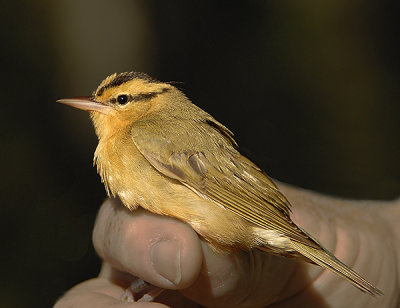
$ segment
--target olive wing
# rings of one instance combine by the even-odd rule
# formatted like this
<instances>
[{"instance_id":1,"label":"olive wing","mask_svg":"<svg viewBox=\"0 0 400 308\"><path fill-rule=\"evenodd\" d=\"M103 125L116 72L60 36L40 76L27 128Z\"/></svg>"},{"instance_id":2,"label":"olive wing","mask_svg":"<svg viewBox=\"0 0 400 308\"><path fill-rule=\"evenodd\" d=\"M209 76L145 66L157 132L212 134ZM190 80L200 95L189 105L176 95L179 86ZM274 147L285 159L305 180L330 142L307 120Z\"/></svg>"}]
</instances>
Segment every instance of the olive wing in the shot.
<instances>
[{"instance_id":1,"label":"olive wing","mask_svg":"<svg viewBox=\"0 0 400 308\"><path fill-rule=\"evenodd\" d=\"M314 241L290 220L290 204L277 188L275 184L254 164L242 155L234 148L235 144L231 132L222 125L211 118L204 121L183 119L168 121L155 118L148 118L134 123L131 130L132 140L138 149L154 168L164 175L177 180L202 197L213 201L227 210L231 211L257 226L270 230L274 230L294 240L310 246L318 247Z\"/></svg>"}]
</instances>

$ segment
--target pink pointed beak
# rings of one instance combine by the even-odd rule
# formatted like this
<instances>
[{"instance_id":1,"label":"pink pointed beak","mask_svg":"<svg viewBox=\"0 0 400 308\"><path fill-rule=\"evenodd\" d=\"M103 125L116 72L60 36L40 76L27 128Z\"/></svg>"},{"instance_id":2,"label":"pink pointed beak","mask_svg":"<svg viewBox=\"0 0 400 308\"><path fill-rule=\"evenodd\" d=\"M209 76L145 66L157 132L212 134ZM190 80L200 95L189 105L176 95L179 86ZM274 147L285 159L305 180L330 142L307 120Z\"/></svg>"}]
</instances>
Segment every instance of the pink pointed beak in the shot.
<instances>
[{"instance_id":1,"label":"pink pointed beak","mask_svg":"<svg viewBox=\"0 0 400 308\"><path fill-rule=\"evenodd\" d=\"M103 104L94 100L89 97L84 96L82 97L70 98L57 100L57 102L61 103L80 109L88 111L93 111L102 113L107 114L112 108L109 106Z\"/></svg>"}]
</instances>

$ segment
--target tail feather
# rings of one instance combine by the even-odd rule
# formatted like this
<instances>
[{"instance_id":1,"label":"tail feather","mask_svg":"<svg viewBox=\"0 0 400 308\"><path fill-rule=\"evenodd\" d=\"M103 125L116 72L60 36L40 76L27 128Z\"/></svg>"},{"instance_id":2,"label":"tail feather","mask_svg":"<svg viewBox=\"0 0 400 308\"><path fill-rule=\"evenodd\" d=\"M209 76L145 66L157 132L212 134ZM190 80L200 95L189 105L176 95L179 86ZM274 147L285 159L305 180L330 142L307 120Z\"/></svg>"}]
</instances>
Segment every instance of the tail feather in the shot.
<instances>
[{"instance_id":1,"label":"tail feather","mask_svg":"<svg viewBox=\"0 0 400 308\"><path fill-rule=\"evenodd\" d=\"M322 248L320 249L309 246L292 240L291 242L295 250L302 255L316 264L328 269L347 280L362 291L374 296L384 294L379 289L375 287L370 283L343 263L330 253Z\"/></svg>"}]
</instances>

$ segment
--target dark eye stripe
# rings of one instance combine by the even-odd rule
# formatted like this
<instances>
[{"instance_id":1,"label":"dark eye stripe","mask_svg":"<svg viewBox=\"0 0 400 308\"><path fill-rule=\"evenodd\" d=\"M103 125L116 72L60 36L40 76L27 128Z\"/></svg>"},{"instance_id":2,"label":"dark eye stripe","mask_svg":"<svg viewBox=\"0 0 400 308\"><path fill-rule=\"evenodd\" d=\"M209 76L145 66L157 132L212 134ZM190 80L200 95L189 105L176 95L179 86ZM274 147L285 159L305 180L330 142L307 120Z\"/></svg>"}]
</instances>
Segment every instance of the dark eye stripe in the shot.
<instances>
[{"instance_id":1,"label":"dark eye stripe","mask_svg":"<svg viewBox=\"0 0 400 308\"><path fill-rule=\"evenodd\" d=\"M167 92L171 89L167 88L164 88L161 90L156 92L142 93L138 94L134 96L127 94L122 94L127 96L127 102L123 104L119 104L117 100L118 97L118 95L117 98L112 98L108 101L112 104L126 105L129 102L134 101L132 102L137 102L151 99L159 95Z\"/></svg>"},{"instance_id":2,"label":"dark eye stripe","mask_svg":"<svg viewBox=\"0 0 400 308\"><path fill-rule=\"evenodd\" d=\"M123 104L120 105L124 105L133 100L133 97L132 96L128 94L123 94L127 96L127 101ZM118 97L116 98L112 98L108 101L112 104L119 104L117 100L118 98Z\"/></svg>"},{"instance_id":3,"label":"dark eye stripe","mask_svg":"<svg viewBox=\"0 0 400 308\"><path fill-rule=\"evenodd\" d=\"M171 89L167 88L163 88L162 90L157 92L141 93L136 95L132 97L132 101L139 102L137 101L147 100L151 99L159 95L160 94L167 92Z\"/></svg>"}]
</instances>

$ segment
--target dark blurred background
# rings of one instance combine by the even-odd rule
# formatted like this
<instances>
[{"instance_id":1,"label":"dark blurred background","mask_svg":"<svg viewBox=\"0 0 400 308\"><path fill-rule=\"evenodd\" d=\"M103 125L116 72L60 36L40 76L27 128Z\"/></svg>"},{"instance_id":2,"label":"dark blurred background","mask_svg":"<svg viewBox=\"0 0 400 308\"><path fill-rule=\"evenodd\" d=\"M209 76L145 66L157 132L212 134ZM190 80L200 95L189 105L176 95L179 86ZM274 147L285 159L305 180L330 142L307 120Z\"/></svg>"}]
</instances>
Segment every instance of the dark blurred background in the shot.
<instances>
[{"instance_id":1,"label":"dark blurred background","mask_svg":"<svg viewBox=\"0 0 400 308\"><path fill-rule=\"evenodd\" d=\"M87 114L56 103L55 99L91 94L104 77L114 72L144 71L161 80L183 82L181 87L192 100L234 131L244 153L259 164L274 178L299 186L333 195L351 198L389 199L398 196L400 191L400 123L399 24L395 1L174 1L87 0L43 1L4 1L0 14L1 32L1 111L0 131L2 143L1 210L0 299L2 307L48 307L65 291L77 283L97 275L100 263L92 248L91 233L96 213L105 196L104 189L91 163L97 140Z\"/></svg>"}]
</instances>

